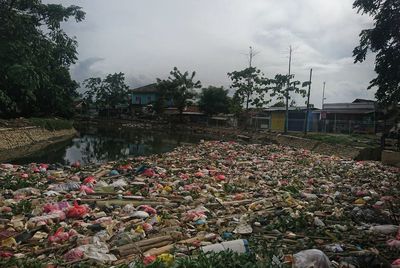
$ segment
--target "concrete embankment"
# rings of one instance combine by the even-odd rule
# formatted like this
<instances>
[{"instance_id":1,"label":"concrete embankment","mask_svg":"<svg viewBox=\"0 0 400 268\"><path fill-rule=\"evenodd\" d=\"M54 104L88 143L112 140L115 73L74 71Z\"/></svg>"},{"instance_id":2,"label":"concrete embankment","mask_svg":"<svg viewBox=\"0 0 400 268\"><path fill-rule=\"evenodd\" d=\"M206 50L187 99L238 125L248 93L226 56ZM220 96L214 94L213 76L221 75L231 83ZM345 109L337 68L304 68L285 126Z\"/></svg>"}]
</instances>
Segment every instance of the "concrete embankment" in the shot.
<instances>
[{"instance_id":1,"label":"concrete embankment","mask_svg":"<svg viewBox=\"0 0 400 268\"><path fill-rule=\"evenodd\" d=\"M32 126L26 126L28 127L12 128L0 128L0 161L2 162L29 155L37 151L42 149L51 144L66 140L71 138L78 133L76 131L74 128L70 129L66 129L58 130L51 131L40 127Z\"/></svg>"}]
</instances>

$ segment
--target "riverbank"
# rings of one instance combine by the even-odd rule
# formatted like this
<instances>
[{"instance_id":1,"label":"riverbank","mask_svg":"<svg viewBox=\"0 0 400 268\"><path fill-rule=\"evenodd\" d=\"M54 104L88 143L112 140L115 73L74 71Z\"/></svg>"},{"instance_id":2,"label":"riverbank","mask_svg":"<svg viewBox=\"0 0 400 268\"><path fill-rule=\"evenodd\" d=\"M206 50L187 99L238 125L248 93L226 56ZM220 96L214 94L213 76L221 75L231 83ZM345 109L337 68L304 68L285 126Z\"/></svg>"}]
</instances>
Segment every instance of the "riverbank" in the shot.
<instances>
[{"instance_id":1,"label":"riverbank","mask_svg":"<svg viewBox=\"0 0 400 268\"><path fill-rule=\"evenodd\" d=\"M36 119L32 120L26 119L20 119L18 120L8 121L2 120L0 123L0 162L8 161L14 159L30 155L50 145L70 139L77 134L77 132L68 121L57 119Z\"/></svg>"}]
</instances>

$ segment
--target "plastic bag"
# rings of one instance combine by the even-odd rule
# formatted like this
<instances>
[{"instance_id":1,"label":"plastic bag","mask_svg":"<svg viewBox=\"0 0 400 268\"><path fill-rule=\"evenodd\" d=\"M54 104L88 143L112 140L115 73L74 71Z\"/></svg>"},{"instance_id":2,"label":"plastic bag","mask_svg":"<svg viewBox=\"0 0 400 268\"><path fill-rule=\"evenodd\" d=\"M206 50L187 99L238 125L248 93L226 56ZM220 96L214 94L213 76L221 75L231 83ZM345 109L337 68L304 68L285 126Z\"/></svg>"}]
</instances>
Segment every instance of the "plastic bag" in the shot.
<instances>
[{"instance_id":1,"label":"plastic bag","mask_svg":"<svg viewBox=\"0 0 400 268\"><path fill-rule=\"evenodd\" d=\"M128 186L127 182L123 179L120 179L115 181L109 186L111 186L115 188L122 188Z\"/></svg>"},{"instance_id":2,"label":"plastic bag","mask_svg":"<svg viewBox=\"0 0 400 268\"><path fill-rule=\"evenodd\" d=\"M96 192L92 189L92 188L85 185L81 185L80 187L80 191L83 192L85 192L87 194L92 194Z\"/></svg>"},{"instance_id":3,"label":"plastic bag","mask_svg":"<svg viewBox=\"0 0 400 268\"><path fill-rule=\"evenodd\" d=\"M66 216L69 218L81 218L88 212L88 208L86 206L82 205L78 205L77 201L74 201L74 205L67 211Z\"/></svg>"},{"instance_id":4,"label":"plastic bag","mask_svg":"<svg viewBox=\"0 0 400 268\"><path fill-rule=\"evenodd\" d=\"M84 179L83 183L86 184L96 184L96 178L93 176L88 176L88 177Z\"/></svg>"},{"instance_id":5,"label":"plastic bag","mask_svg":"<svg viewBox=\"0 0 400 268\"><path fill-rule=\"evenodd\" d=\"M237 239L239 240L234 240L215 244L204 246L200 249L205 253L210 252L218 253L218 252L230 250L230 251L240 253L247 253L249 252L248 241L245 239Z\"/></svg>"},{"instance_id":6,"label":"plastic bag","mask_svg":"<svg viewBox=\"0 0 400 268\"><path fill-rule=\"evenodd\" d=\"M98 261L104 263L113 262L111 261L115 261L118 259L112 254L108 254L109 250L107 244L103 242L98 242L96 243L87 245L83 245L79 247L78 248L82 251L84 256L87 258Z\"/></svg>"},{"instance_id":7,"label":"plastic bag","mask_svg":"<svg viewBox=\"0 0 400 268\"><path fill-rule=\"evenodd\" d=\"M50 184L49 189L52 190L59 192L67 192L76 190L80 189L80 183L74 182L68 182L70 183L66 183L51 185Z\"/></svg>"},{"instance_id":8,"label":"plastic bag","mask_svg":"<svg viewBox=\"0 0 400 268\"><path fill-rule=\"evenodd\" d=\"M64 228L62 227L60 227L55 233L55 234L51 236L50 235L48 239L50 243L62 243L69 240L72 237L77 235L77 233L76 231L72 229L68 232L64 232Z\"/></svg>"},{"instance_id":9,"label":"plastic bag","mask_svg":"<svg viewBox=\"0 0 400 268\"><path fill-rule=\"evenodd\" d=\"M29 219L29 222L35 223L40 222L45 222L45 223L50 220L64 220L66 217L65 213L63 211L57 210L59 211L54 211L49 214L46 215L33 217Z\"/></svg>"},{"instance_id":10,"label":"plastic bag","mask_svg":"<svg viewBox=\"0 0 400 268\"><path fill-rule=\"evenodd\" d=\"M152 177L156 174L155 173L152 169L148 168L147 170L146 168L142 174L147 177Z\"/></svg>"},{"instance_id":11,"label":"plastic bag","mask_svg":"<svg viewBox=\"0 0 400 268\"><path fill-rule=\"evenodd\" d=\"M147 212L148 213L152 215L158 214L157 213L157 211L153 208L150 206L146 205L142 205L138 207L138 210Z\"/></svg>"},{"instance_id":12,"label":"plastic bag","mask_svg":"<svg viewBox=\"0 0 400 268\"><path fill-rule=\"evenodd\" d=\"M71 250L67 252L64 256L65 261L70 262L79 260L83 258L84 256L84 252L79 247L77 248L71 249Z\"/></svg>"},{"instance_id":13,"label":"plastic bag","mask_svg":"<svg viewBox=\"0 0 400 268\"><path fill-rule=\"evenodd\" d=\"M331 263L329 259L322 251L315 249L311 249L307 250L301 251L293 255L293 267L296 268L329 268L331 267Z\"/></svg>"},{"instance_id":14,"label":"plastic bag","mask_svg":"<svg viewBox=\"0 0 400 268\"><path fill-rule=\"evenodd\" d=\"M378 226L374 226L370 227L369 231L373 233L382 234L393 234L397 232L399 228L397 225L376 225Z\"/></svg>"},{"instance_id":15,"label":"plastic bag","mask_svg":"<svg viewBox=\"0 0 400 268\"><path fill-rule=\"evenodd\" d=\"M57 204L45 204L43 207L43 212L48 213L59 210L59 208Z\"/></svg>"}]
</instances>

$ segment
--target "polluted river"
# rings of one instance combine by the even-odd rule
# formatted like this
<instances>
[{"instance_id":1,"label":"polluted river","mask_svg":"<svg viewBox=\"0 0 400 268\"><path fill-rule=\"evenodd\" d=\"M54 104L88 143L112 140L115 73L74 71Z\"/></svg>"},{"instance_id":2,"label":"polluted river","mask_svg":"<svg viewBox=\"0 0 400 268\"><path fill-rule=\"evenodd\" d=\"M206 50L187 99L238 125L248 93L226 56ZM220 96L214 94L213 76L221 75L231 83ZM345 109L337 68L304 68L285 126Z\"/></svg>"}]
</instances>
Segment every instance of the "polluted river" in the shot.
<instances>
[{"instance_id":1,"label":"polluted river","mask_svg":"<svg viewBox=\"0 0 400 268\"><path fill-rule=\"evenodd\" d=\"M49 148L42 154L19 160L21 164L0 164L0 267L153 267L322 267L398 267L400 244L399 214L400 173L398 168L386 166L377 161L357 161L274 144L265 145L240 143L232 141L203 141L199 138L174 134L118 129L104 131L97 129L81 129L78 137L55 148Z\"/></svg>"}]
</instances>

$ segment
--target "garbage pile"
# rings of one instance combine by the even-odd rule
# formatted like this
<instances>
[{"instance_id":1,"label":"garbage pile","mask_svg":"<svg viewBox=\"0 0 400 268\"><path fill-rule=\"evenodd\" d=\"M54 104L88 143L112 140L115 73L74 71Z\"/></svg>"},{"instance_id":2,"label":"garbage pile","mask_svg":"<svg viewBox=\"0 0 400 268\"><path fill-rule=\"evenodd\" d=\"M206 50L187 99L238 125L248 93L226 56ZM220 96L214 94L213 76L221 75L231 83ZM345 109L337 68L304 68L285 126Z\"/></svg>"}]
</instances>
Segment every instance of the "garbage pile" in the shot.
<instances>
[{"instance_id":1,"label":"garbage pile","mask_svg":"<svg viewBox=\"0 0 400 268\"><path fill-rule=\"evenodd\" d=\"M66 166L55 164L31 164L22 166L7 164L0 165L0 261L34 259L57 267L87 263L91 265L126 265L139 262L146 265L159 260L169 267L178 259L205 253L231 251L245 254L256 253L259 260L276 267L367 267L395 267L400 264L400 208L399 204L400 178L399 169L384 166L378 162L359 162L276 145L245 144L212 141L179 147L168 153L106 163L81 166L79 162Z\"/></svg>"}]
</instances>

